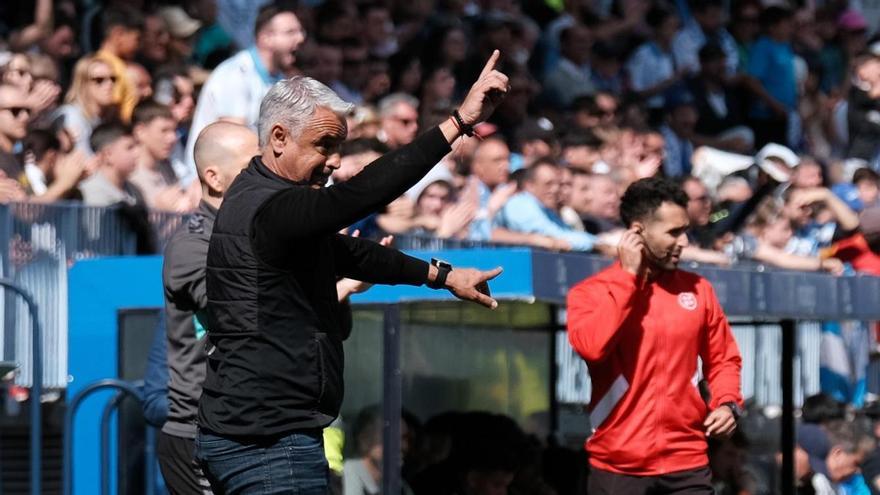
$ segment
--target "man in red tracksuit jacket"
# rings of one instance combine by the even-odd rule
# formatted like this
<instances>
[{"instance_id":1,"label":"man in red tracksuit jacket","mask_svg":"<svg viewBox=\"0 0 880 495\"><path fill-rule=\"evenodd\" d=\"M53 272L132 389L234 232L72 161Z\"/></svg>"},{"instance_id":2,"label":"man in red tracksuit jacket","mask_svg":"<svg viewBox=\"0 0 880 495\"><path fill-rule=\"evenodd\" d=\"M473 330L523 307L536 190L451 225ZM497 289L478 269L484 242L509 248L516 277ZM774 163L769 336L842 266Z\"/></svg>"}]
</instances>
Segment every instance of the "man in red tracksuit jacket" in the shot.
<instances>
[{"instance_id":1,"label":"man in red tracksuit jacket","mask_svg":"<svg viewBox=\"0 0 880 495\"><path fill-rule=\"evenodd\" d=\"M621 200L621 216L627 228L618 246L619 262L578 284L567 295L569 342L588 364L593 388L589 414L594 432L585 445L590 457L589 494L657 494L662 493L713 494L707 454L707 437L725 438L733 433L742 403L740 382L741 360L737 345L710 283L700 276L676 269L683 249L687 246L688 216L686 212L688 198L677 185L663 178L649 178L632 183ZM699 392L698 357L702 363L702 376L708 381L711 398L707 406Z\"/></svg>"}]
</instances>

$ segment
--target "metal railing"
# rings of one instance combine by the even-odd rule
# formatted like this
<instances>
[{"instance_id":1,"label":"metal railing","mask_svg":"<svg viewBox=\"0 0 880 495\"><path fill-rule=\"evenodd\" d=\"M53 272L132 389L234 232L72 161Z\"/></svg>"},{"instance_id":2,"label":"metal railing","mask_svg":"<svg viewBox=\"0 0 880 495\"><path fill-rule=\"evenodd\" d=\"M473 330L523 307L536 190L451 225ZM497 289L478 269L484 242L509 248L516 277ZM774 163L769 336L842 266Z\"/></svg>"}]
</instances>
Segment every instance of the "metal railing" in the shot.
<instances>
[{"instance_id":1,"label":"metal railing","mask_svg":"<svg viewBox=\"0 0 880 495\"><path fill-rule=\"evenodd\" d=\"M110 467L111 463L110 444L111 433L110 428L112 414L126 396L136 399L139 403L142 401L141 394L135 384L115 379L105 379L93 383L80 390L69 402L64 420L63 463L62 494L69 495L73 492L73 424L77 410L84 400L96 392L109 389L114 389L118 391L107 403L103 411L101 419L101 434L100 438L101 446L101 495L110 495ZM154 461L155 452L152 447L155 442L155 430L148 425L145 432L146 436L145 463L147 467L147 474L145 481L145 493L153 494L155 486L155 473L151 472Z\"/></svg>"}]
</instances>

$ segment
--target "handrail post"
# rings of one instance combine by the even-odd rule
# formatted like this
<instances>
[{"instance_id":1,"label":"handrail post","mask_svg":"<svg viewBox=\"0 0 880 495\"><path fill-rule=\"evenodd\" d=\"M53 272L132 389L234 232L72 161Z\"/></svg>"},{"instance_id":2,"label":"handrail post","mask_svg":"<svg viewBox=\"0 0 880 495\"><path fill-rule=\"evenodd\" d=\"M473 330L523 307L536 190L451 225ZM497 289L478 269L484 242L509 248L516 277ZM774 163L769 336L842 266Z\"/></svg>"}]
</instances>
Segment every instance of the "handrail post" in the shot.
<instances>
[{"instance_id":1,"label":"handrail post","mask_svg":"<svg viewBox=\"0 0 880 495\"><path fill-rule=\"evenodd\" d=\"M31 421L30 442L31 453L30 460L30 482L32 495L41 495L41 448L42 442L41 419L42 375L42 345L41 341L42 335L37 306L31 294L18 284L7 278L0 278L0 286L17 293L27 304L31 319L32 333L32 386L30 392Z\"/></svg>"},{"instance_id":2,"label":"handrail post","mask_svg":"<svg viewBox=\"0 0 880 495\"><path fill-rule=\"evenodd\" d=\"M141 396L138 390L133 384L117 379L103 379L88 385L77 393L70 401L64 418L63 463L63 475L62 482L64 495L70 495L73 490L72 462L73 458L73 422L77 409L86 398L98 390L107 389L116 389L120 391L120 395L127 394L140 400Z\"/></svg>"}]
</instances>

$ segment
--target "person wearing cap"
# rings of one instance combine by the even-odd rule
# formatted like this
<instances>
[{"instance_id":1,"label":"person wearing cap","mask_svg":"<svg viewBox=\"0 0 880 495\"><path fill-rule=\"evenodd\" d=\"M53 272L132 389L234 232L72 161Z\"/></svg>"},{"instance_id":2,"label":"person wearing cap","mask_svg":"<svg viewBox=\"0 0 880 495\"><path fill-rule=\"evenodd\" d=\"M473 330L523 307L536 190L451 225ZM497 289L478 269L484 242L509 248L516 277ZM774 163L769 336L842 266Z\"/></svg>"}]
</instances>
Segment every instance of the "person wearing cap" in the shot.
<instances>
[{"instance_id":1,"label":"person wearing cap","mask_svg":"<svg viewBox=\"0 0 880 495\"><path fill-rule=\"evenodd\" d=\"M515 132L514 147L517 151L510 154L511 172L520 168L529 167L538 159L544 157L555 157L559 152L559 147L554 125L546 118L526 120Z\"/></svg>"},{"instance_id":2,"label":"person wearing cap","mask_svg":"<svg viewBox=\"0 0 880 495\"><path fill-rule=\"evenodd\" d=\"M803 425L814 427L808 429L800 428L798 434L798 444L809 456L809 465L811 470L810 483L815 493L823 495L867 494L868 487L859 472L859 468L868 451L873 450L875 443L872 439L860 433L856 424L846 421L838 421L821 427L814 425Z\"/></svg>"},{"instance_id":3,"label":"person wearing cap","mask_svg":"<svg viewBox=\"0 0 880 495\"><path fill-rule=\"evenodd\" d=\"M182 63L187 61L192 57L194 37L202 26L201 22L190 17L182 7L178 6L167 6L159 9L158 14L166 23L171 38L168 46L169 56L169 60L173 63Z\"/></svg>"},{"instance_id":4,"label":"person wearing cap","mask_svg":"<svg viewBox=\"0 0 880 495\"><path fill-rule=\"evenodd\" d=\"M880 495L880 445L869 453L862 464L861 469L864 478L872 495ZM880 441L880 401L875 401L865 405L862 411L865 416L871 421L870 431L875 441Z\"/></svg>"}]
</instances>

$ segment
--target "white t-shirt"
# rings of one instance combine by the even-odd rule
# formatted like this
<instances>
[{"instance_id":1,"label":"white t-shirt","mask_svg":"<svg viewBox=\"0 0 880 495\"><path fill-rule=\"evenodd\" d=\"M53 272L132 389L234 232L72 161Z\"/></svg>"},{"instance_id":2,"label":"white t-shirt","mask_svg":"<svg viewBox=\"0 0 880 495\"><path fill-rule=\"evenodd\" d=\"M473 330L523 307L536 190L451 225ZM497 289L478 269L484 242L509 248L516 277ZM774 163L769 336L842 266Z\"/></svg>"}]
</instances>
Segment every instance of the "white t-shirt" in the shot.
<instances>
[{"instance_id":1,"label":"white t-shirt","mask_svg":"<svg viewBox=\"0 0 880 495\"><path fill-rule=\"evenodd\" d=\"M265 68L257 66L254 49L247 49L240 52L221 63L212 73L202 88L195 111L186 147L184 158L188 168L193 175L196 171L193 154L194 144L200 133L206 126L224 117L244 119L247 125L256 131L260 105L263 98L276 80L266 73Z\"/></svg>"}]
</instances>

